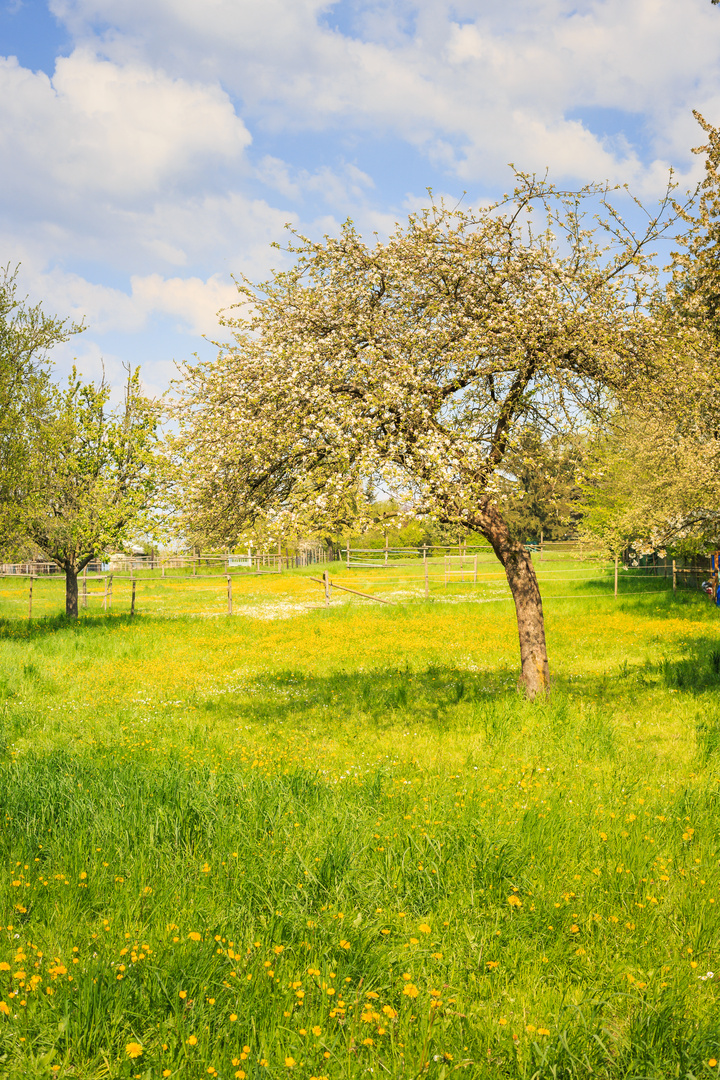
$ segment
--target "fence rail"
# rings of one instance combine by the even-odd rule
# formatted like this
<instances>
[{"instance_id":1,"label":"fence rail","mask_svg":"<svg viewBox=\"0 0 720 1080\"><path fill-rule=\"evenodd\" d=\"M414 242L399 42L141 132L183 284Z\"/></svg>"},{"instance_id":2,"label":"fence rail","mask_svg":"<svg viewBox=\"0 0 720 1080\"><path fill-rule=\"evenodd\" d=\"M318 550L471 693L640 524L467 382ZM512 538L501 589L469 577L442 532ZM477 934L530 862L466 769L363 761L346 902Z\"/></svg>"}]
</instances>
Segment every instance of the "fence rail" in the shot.
<instances>
[{"instance_id":1,"label":"fence rail","mask_svg":"<svg viewBox=\"0 0 720 1080\"><path fill-rule=\"evenodd\" d=\"M512 600L504 571L495 560L485 559L480 552L459 555L437 552L432 558L427 552L403 563L382 563L345 565L347 548L343 559L323 568L322 577L301 569L284 582L278 564L266 558L243 560L241 565L225 566L221 560L199 572L188 566L158 568L150 574L132 569L126 572L85 573L78 578L78 606L83 615L101 614L216 615L260 611L263 605L295 605L295 609L326 603L348 593L382 604L432 598L440 600L472 599L485 603ZM699 587L709 571L703 566L679 566L669 561L667 568L655 566L621 567L612 563L587 565L578 559L571 566L535 561L543 601L607 596L654 595L651 582L665 579L659 592ZM30 619L57 612L65 596L58 575L6 574L0 604L10 604L13 615L24 606ZM261 577L269 583L259 590L242 584ZM598 583L603 591L582 589ZM318 596L317 585L325 591Z\"/></svg>"}]
</instances>

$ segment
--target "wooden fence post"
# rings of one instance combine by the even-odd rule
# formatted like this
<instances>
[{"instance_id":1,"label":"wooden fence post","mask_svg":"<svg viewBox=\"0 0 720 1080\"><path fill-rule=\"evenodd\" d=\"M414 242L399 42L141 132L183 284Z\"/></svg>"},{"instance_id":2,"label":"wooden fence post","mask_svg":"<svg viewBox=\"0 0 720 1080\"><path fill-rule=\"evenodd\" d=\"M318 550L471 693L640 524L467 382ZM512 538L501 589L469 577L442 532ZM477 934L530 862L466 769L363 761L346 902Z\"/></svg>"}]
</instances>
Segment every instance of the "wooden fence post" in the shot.
<instances>
[{"instance_id":1,"label":"wooden fence post","mask_svg":"<svg viewBox=\"0 0 720 1080\"><path fill-rule=\"evenodd\" d=\"M132 587L132 591L130 613L131 617L134 616L135 610L136 584L135 579L131 578Z\"/></svg>"},{"instance_id":2,"label":"wooden fence post","mask_svg":"<svg viewBox=\"0 0 720 1080\"><path fill-rule=\"evenodd\" d=\"M228 572L227 579L227 597L228 615L232 615L232 583L230 574Z\"/></svg>"},{"instance_id":3,"label":"wooden fence post","mask_svg":"<svg viewBox=\"0 0 720 1080\"><path fill-rule=\"evenodd\" d=\"M347 567L349 570L350 566L350 546L349 541L348 539L346 557Z\"/></svg>"},{"instance_id":4,"label":"wooden fence post","mask_svg":"<svg viewBox=\"0 0 720 1080\"><path fill-rule=\"evenodd\" d=\"M325 602L326 608L330 603L330 592L329 575L329 571L326 569L323 576L325 595Z\"/></svg>"},{"instance_id":5,"label":"wooden fence post","mask_svg":"<svg viewBox=\"0 0 720 1080\"><path fill-rule=\"evenodd\" d=\"M676 594L677 582L676 562L673 558L672 565L673 594Z\"/></svg>"},{"instance_id":6,"label":"wooden fence post","mask_svg":"<svg viewBox=\"0 0 720 1080\"><path fill-rule=\"evenodd\" d=\"M541 528L540 535L540 547L539 560L542 562L544 558L544 533Z\"/></svg>"},{"instance_id":7,"label":"wooden fence post","mask_svg":"<svg viewBox=\"0 0 720 1080\"><path fill-rule=\"evenodd\" d=\"M427 558L426 545L424 545L423 555L424 571L425 600L429 599L429 588L428 565Z\"/></svg>"},{"instance_id":8,"label":"wooden fence post","mask_svg":"<svg viewBox=\"0 0 720 1080\"><path fill-rule=\"evenodd\" d=\"M108 598L108 606L110 610L112 606L112 597L113 575L111 574L109 575Z\"/></svg>"},{"instance_id":9,"label":"wooden fence post","mask_svg":"<svg viewBox=\"0 0 720 1080\"><path fill-rule=\"evenodd\" d=\"M474 559L474 574L473 583L477 585L477 564L478 558L477 554L475 554Z\"/></svg>"},{"instance_id":10,"label":"wooden fence post","mask_svg":"<svg viewBox=\"0 0 720 1080\"><path fill-rule=\"evenodd\" d=\"M87 565L83 571L83 592L82 605L83 609L87 609Z\"/></svg>"},{"instance_id":11,"label":"wooden fence post","mask_svg":"<svg viewBox=\"0 0 720 1080\"><path fill-rule=\"evenodd\" d=\"M104 611L107 612L108 594L108 581L107 574L104 578Z\"/></svg>"},{"instance_id":12,"label":"wooden fence post","mask_svg":"<svg viewBox=\"0 0 720 1080\"><path fill-rule=\"evenodd\" d=\"M33 586L33 579L32 574L29 579L29 600L28 619L31 620L32 616L32 608Z\"/></svg>"},{"instance_id":13,"label":"wooden fence post","mask_svg":"<svg viewBox=\"0 0 720 1080\"><path fill-rule=\"evenodd\" d=\"M385 535L385 544L384 561L384 565L387 566L388 564L388 535L386 530Z\"/></svg>"},{"instance_id":14,"label":"wooden fence post","mask_svg":"<svg viewBox=\"0 0 720 1080\"><path fill-rule=\"evenodd\" d=\"M618 558L616 555L614 566L614 596L617 597L618 593Z\"/></svg>"}]
</instances>

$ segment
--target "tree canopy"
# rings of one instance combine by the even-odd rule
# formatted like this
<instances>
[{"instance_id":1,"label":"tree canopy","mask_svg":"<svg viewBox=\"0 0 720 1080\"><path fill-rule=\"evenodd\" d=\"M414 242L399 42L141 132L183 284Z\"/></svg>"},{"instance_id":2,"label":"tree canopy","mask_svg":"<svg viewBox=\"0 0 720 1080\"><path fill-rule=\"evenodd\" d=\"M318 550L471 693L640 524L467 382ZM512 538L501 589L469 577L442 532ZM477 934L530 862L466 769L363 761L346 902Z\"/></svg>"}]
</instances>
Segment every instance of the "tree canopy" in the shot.
<instances>
[{"instance_id":1,"label":"tree canopy","mask_svg":"<svg viewBox=\"0 0 720 1080\"><path fill-rule=\"evenodd\" d=\"M221 346L217 362L187 365L172 413L178 428L172 443L186 517L220 540L230 541L259 518L278 533L331 519L352 501L358 523L364 518L363 490L368 481L395 498L409 514L476 529L489 540L505 569L518 615L523 684L531 696L548 688L548 673L541 600L529 555L503 519L498 498L503 466L529 424L543 431L566 431L606 409L610 395L650 365L658 342L647 310L656 287L650 246L662 230L667 198L641 237L633 234L610 204L607 188L593 186L567 193L533 177L518 175L514 194L478 211L435 205L414 215L385 242L366 244L351 223L318 243L298 235L290 246L295 264L261 285L239 282L239 306L224 319L233 341Z\"/></svg>"},{"instance_id":2,"label":"tree canopy","mask_svg":"<svg viewBox=\"0 0 720 1080\"><path fill-rule=\"evenodd\" d=\"M30 306L18 293L18 268L0 267L0 536L2 529L3 509L14 502L16 484L21 482L23 472L27 467L28 440L27 435L32 425L40 425L48 414L51 377L49 353L53 347L68 340L71 336L82 331L81 325L46 314L39 305Z\"/></svg>"}]
</instances>

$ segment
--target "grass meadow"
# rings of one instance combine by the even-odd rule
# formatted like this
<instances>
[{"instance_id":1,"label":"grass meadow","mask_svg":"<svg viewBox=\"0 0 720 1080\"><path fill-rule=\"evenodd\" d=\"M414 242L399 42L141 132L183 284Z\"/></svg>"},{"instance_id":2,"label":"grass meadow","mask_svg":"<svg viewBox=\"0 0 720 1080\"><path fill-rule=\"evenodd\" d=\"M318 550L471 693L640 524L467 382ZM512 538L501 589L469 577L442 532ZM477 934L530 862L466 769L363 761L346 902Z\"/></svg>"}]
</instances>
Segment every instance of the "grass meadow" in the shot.
<instances>
[{"instance_id":1,"label":"grass meadow","mask_svg":"<svg viewBox=\"0 0 720 1080\"><path fill-rule=\"evenodd\" d=\"M27 621L27 582L0 581L0 1075L8 1080L35 1077L277 1080L411 1078L707 1078L720 1075L720 613L700 594L669 591L660 580L623 581L617 600L605 573L572 574L543 581L554 690L550 701L529 705L516 691L518 656L513 613L499 582L434 584L427 603L399 569L376 588L398 602L386 607L346 594L327 608L308 571L233 582L235 616L222 615L223 584L210 582L209 600L177 585L172 613L161 609L162 582L138 584L137 615L130 619L117 582L110 614L95 597L74 626L58 615L60 582L36 584L37 619ZM337 580L368 591L377 573L336 569Z\"/></svg>"}]
</instances>

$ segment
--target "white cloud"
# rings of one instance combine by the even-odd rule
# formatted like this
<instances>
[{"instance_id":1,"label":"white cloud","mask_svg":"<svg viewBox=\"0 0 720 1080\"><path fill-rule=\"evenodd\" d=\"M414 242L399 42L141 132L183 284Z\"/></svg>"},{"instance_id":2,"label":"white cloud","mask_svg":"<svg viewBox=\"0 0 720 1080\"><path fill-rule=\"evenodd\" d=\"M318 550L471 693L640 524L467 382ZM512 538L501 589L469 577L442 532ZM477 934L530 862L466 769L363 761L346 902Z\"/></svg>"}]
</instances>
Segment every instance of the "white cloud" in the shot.
<instances>
[{"instance_id":1,"label":"white cloud","mask_svg":"<svg viewBox=\"0 0 720 1080\"><path fill-rule=\"evenodd\" d=\"M99 58L87 49L77 49L68 57L58 57L53 79L21 67L14 58L0 58L0 97L4 103L0 121L0 182L4 190L19 195L28 183L43 195L43 202L84 199L88 196L110 198L115 205L131 203L134 199L178 187L212 162L238 162L251 137L221 88L171 77L142 63L120 65Z\"/></svg>"},{"instance_id":2,"label":"white cloud","mask_svg":"<svg viewBox=\"0 0 720 1080\"><path fill-rule=\"evenodd\" d=\"M642 173L640 159L574 120L563 122L565 114L586 106L643 112L660 160L679 155L687 161L687 146L668 139L679 115L713 97L718 83L720 16L706 0L552 0L479 6L472 0L391 0L354 4L348 34L330 28L336 7L347 18L347 6L311 0L217 0L211 6L183 0L56 0L55 9L78 33L91 34L97 25L117 28L105 38L107 50L119 56L140 54L182 76L199 63L207 78L218 79L243 101L247 117L276 131L339 130L347 126L404 138L463 179L497 180L507 161L582 178Z\"/></svg>"},{"instance_id":3,"label":"white cloud","mask_svg":"<svg viewBox=\"0 0 720 1080\"><path fill-rule=\"evenodd\" d=\"M238 297L237 289L231 282L223 281L218 274L204 281L198 278L163 278L158 273L145 277L135 277L131 279L133 301L144 314L157 313L171 315L192 334L215 336L219 331L217 313L235 303Z\"/></svg>"},{"instance_id":4,"label":"white cloud","mask_svg":"<svg viewBox=\"0 0 720 1080\"><path fill-rule=\"evenodd\" d=\"M234 299L231 272L260 280L285 258L268 244L281 238L288 220L310 235L334 232L349 213L363 230L387 234L409 209L426 205L425 184L443 189L452 205L467 187L467 205L509 186L508 161L574 183L596 178L624 182L649 199L664 187L668 162L679 163L687 181L702 165L687 152L703 138L690 114L693 105L720 123L720 12L706 0L510 0L500 5L463 0L221 0L51 0L77 44L49 76L0 57L0 262L21 258L33 299L43 299L48 310L85 317L94 336L109 335L111 357L143 340L152 383L161 384L171 352L188 353L188 335L217 334L216 311ZM82 335L87 363L97 369L99 343Z\"/></svg>"}]
</instances>

